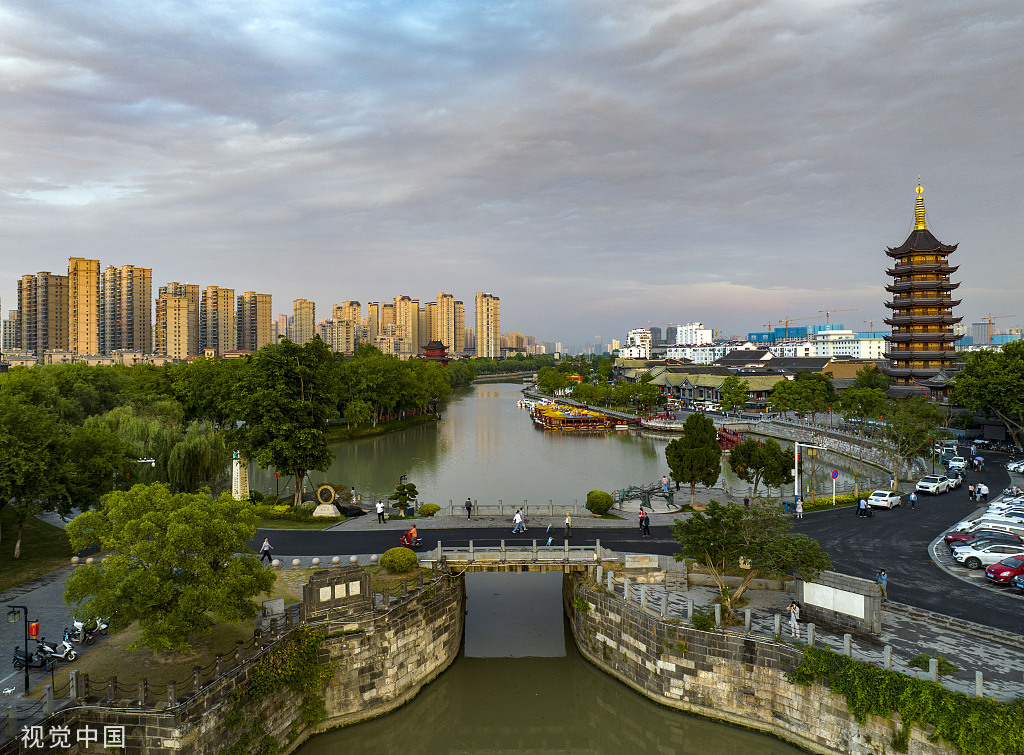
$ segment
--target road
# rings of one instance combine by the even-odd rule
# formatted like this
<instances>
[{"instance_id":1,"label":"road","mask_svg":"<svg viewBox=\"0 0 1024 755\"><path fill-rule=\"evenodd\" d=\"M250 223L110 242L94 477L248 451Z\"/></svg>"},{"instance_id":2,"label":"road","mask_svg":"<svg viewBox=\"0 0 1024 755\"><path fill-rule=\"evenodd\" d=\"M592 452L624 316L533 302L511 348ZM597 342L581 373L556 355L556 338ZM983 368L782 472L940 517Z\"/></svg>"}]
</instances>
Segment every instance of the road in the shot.
<instances>
[{"instance_id":1,"label":"road","mask_svg":"<svg viewBox=\"0 0 1024 755\"><path fill-rule=\"evenodd\" d=\"M932 562L926 548L935 537L977 509L968 499L966 484L983 480L991 487L990 499L1009 484L1009 476L996 456L990 466L982 473L970 473L962 489L934 497L921 495L915 511L907 504L890 511L877 509L873 518L857 518L850 508L810 513L796 523L794 531L814 537L831 556L835 570L871 580L879 567L888 572L888 589L891 600L1024 635L1024 603L1007 596L980 589L945 573ZM347 532L337 531L278 530L259 533L251 544L255 549L268 534L274 546L274 557L284 560L300 557L380 553L397 545L398 533L392 530ZM599 538L602 545L617 551L672 555L678 549L668 526L652 526L652 538L641 538L635 528L627 524L621 529L574 528L572 544L592 544ZM419 529L425 548L433 548L439 539L446 546L464 546L471 540L480 545L497 545L503 538L509 547L531 545L535 536L540 543L546 542L545 530L528 531L526 536L511 535L507 526L461 529L432 529L426 525ZM561 529L555 532L554 544L562 545Z\"/></svg>"}]
</instances>

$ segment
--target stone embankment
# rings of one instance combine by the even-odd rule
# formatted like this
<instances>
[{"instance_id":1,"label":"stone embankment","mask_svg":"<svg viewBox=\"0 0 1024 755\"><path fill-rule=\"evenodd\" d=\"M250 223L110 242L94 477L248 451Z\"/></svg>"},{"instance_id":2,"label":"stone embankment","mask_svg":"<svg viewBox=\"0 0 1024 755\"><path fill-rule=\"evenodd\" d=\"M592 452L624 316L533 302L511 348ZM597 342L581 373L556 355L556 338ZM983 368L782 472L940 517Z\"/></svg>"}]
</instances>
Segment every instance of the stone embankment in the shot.
<instances>
[{"instance_id":1,"label":"stone embankment","mask_svg":"<svg viewBox=\"0 0 1024 755\"><path fill-rule=\"evenodd\" d=\"M800 651L790 646L766 639L717 631L700 631L631 604L600 588L580 574L566 574L563 585L563 601L576 642L585 658L647 697L669 707L769 733L811 751L831 755L875 755L887 748L897 729L896 721L871 717L863 726L857 723L843 699L821 684L802 686L790 683L785 674L800 662ZM928 740L928 733L914 726L910 731L909 751L913 755L952 755L956 748Z\"/></svg>"}]
</instances>

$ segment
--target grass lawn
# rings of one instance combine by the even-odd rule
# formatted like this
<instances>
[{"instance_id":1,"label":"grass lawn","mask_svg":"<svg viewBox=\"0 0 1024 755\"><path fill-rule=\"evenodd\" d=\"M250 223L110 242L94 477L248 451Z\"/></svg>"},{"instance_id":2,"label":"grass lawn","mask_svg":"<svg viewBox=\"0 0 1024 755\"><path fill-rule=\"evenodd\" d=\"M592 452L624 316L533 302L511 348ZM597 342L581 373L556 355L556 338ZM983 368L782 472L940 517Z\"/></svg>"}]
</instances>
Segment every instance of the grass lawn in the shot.
<instances>
[{"instance_id":1,"label":"grass lawn","mask_svg":"<svg viewBox=\"0 0 1024 755\"><path fill-rule=\"evenodd\" d=\"M278 519L261 519L258 524L258 529L302 529L321 530L345 520L345 516L338 518L324 518L325 521L302 522Z\"/></svg>"},{"instance_id":2,"label":"grass lawn","mask_svg":"<svg viewBox=\"0 0 1024 755\"><path fill-rule=\"evenodd\" d=\"M32 517L25 524L21 547L21 559L13 558L17 532L17 523L13 507L7 506L0 510L0 521L2 525L2 540L0 544L0 593L70 564L72 553L66 534L59 528Z\"/></svg>"}]
</instances>

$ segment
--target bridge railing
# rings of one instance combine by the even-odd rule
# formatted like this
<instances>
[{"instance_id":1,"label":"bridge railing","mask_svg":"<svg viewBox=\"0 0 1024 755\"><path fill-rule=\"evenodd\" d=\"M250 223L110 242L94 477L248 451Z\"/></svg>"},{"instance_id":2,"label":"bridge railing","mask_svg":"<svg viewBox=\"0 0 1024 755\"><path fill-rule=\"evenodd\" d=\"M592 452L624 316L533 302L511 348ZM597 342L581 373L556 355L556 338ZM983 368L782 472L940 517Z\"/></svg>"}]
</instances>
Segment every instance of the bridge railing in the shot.
<instances>
[{"instance_id":1,"label":"bridge railing","mask_svg":"<svg viewBox=\"0 0 1024 755\"><path fill-rule=\"evenodd\" d=\"M442 558L449 564L467 563L484 564L503 564L586 563L593 564L603 559L616 557L612 551L601 546L600 540L596 540L594 545L573 545L566 541L559 545L547 545L535 539L530 546L515 545L510 547L503 539L497 544L484 545L470 540L468 546L444 547L442 541L438 541L436 546L424 560L435 560L439 562Z\"/></svg>"},{"instance_id":2,"label":"bridge railing","mask_svg":"<svg viewBox=\"0 0 1024 755\"><path fill-rule=\"evenodd\" d=\"M580 515L581 511L578 499L574 500L572 504L564 503L555 504L551 498L546 504L540 503L531 503L527 500L523 500L522 504L516 503L504 504L502 499L498 499L497 503L481 503L477 500L473 500L472 513L477 516L485 515L511 518L519 508L523 508L525 517L542 515L557 516L569 512L574 516ZM448 510L448 516L461 516L465 511L465 502L459 504L450 499Z\"/></svg>"}]
</instances>

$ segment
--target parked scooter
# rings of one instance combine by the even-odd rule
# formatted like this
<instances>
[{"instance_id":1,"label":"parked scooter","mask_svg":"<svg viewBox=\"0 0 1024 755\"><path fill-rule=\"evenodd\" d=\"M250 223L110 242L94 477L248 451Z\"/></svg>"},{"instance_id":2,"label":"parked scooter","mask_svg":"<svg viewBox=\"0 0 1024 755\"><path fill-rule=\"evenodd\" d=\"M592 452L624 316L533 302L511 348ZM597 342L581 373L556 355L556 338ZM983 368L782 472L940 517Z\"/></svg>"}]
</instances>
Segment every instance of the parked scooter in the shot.
<instances>
[{"instance_id":1,"label":"parked scooter","mask_svg":"<svg viewBox=\"0 0 1024 755\"><path fill-rule=\"evenodd\" d=\"M45 668L51 660L49 658L38 653L34 654L23 651L20 646L16 646L13 652L12 660L15 669L22 669L27 666L30 668Z\"/></svg>"},{"instance_id":2,"label":"parked scooter","mask_svg":"<svg viewBox=\"0 0 1024 755\"><path fill-rule=\"evenodd\" d=\"M77 659L78 655L69 641L65 639L59 648L45 642L45 638L39 638L37 641L37 654L64 661L73 661Z\"/></svg>"},{"instance_id":3,"label":"parked scooter","mask_svg":"<svg viewBox=\"0 0 1024 755\"><path fill-rule=\"evenodd\" d=\"M91 646L95 641L95 634L98 633L106 635L108 632L108 623L101 618L97 618L88 622L83 622L76 619L74 622L75 629L78 634L78 641Z\"/></svg>"}]
</instances>

